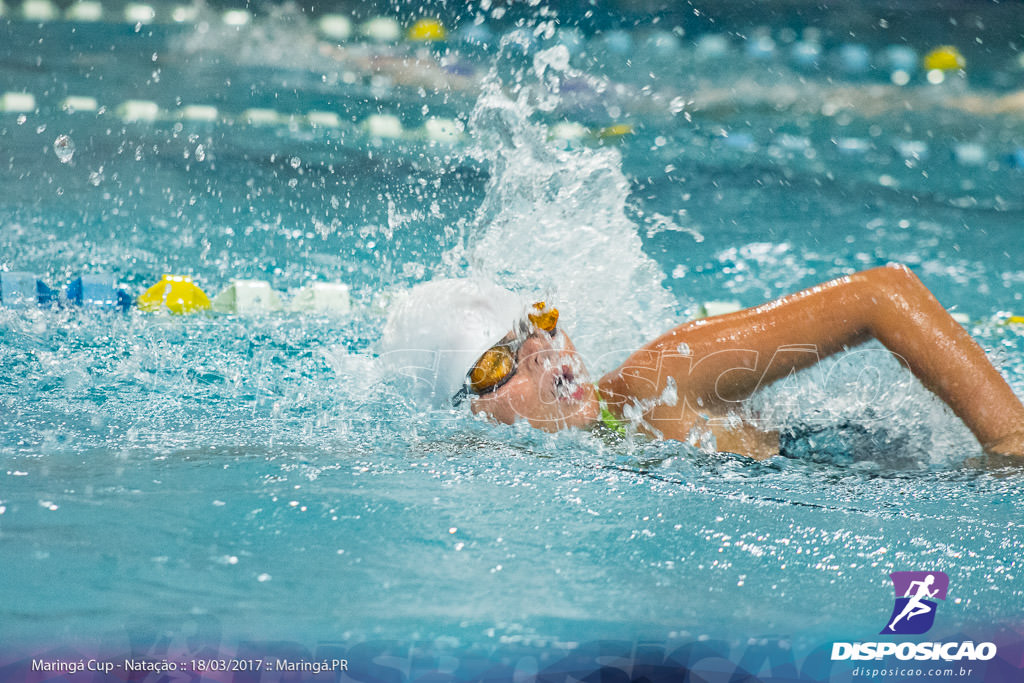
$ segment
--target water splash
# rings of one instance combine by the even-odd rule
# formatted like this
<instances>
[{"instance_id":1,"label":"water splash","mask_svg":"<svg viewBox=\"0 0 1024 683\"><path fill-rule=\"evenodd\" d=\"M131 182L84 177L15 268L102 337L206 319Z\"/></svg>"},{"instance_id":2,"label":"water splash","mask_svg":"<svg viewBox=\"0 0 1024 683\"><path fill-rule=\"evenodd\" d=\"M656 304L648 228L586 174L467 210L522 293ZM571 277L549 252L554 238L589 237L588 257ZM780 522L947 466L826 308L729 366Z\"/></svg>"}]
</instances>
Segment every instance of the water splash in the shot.
<instances>
[{"instance_id":1,"label":"water splash","mask_svg":"<svg viewBox=\"0 0 1024 683\"><path fill-rule=\"evenodd\" d=\"M75 151L75 147L74 143L68 135L62 134L57 137L52 145L55 153L62 164L67 164L72 161Z\"/></svg>"},{"instance_id":2,"label":"water splash","mask_svg":"<svg viewBox=\"0 0 1024 683\"><path fill-rule=\"evenodd\" d=\"M508 88L494 68L486 80L470 119L469 130L474 142L473 153L489 164L491 174L486 193L469 230L464 257L472 274L491 277L505 286L554 297L581 352L595 371L606 371L632 350L672 326L676 301L663 286L664 273L644 251L637 225L626 215L630 185L622 170L621 157L616 149L582 147L560 148L549 142L547 125L532 120L535 114L556 109L561 79L571 76L566 48L559 45L537 53L530 68L514 72Z\"/></svg>"}]
</instances>

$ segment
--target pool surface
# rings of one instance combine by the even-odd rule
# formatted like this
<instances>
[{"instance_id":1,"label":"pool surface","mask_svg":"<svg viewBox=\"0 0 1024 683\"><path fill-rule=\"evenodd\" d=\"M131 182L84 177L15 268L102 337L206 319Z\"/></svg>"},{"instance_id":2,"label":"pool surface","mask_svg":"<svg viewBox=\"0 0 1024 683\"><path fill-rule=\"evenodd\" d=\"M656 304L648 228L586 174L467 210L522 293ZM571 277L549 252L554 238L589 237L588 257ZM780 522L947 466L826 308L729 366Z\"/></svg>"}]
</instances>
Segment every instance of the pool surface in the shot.
<instances>
[{"instance_id":1,"label":"pool surface","mask_svg":"<svg viewBox=\"0 0 1024 683\"><path fill-rule=\"evenodd\" d=\"M264 3L250 8L92 5L52 8L33 2L5 8L0 25L0 270L31 273L58 290L83 273L108 273L134 298L167 273L188 275L211 297L235 279L265 279L286 303L311 282L345 282L352 310L178 315L70 307L0 307L0 680L86 680L65 668L53 679L31 662L143 659L159 662L233 661L237 670L187 669L192 680L583 680L858 680L860 664L890 669L880 680L1012 681L1024 676L1024 469L976 467L980 448L970 432L880 346L872 343L773 385L747 405L794 435L785 456L761 462L680 443L493 425L456 410L425 410L376 355L381 329L395 297L434 276L483 276L553 302L595 376L662 331L717 307L749 306L834 277L894 261L906 263L981 343L1019 396L1024 391L1024 294L1024 116L1019 6L982 3L894 7L885 2L830 13L802 3L657 7L478 3L472 9L348 6L314 12ZM950 583L930 631L904 640L993 642L998 656L927 675L934 662L830 660L833 643L894 640L879 634L893 609L892 571L944 572ZM444 41L412 41L406 31L435 10L447 33ZM243 661L306 661L306 669L237 669ZM955 45L932 59L963 57L965 69L926 68L930 50ZM121 668L88 680L170 680ZM347 661L315 672L310 662Z\"/></svg>"}]
</instances>

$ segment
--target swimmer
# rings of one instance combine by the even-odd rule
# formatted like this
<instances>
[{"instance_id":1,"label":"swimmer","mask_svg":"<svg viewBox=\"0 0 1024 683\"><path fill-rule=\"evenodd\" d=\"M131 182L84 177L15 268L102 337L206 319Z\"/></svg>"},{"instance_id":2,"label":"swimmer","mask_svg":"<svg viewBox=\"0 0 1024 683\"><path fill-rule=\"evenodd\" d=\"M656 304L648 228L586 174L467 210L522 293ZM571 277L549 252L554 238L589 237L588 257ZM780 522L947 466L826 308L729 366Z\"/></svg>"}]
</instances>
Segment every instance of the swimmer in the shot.
<instances>
[{"instance_id":1,"label":"swimmer","mask_svg":"<svg viewBox=\"0 0 1024 683\"><path fill-rule=\"evenodd\" d=\"M581 357L558 323L557 310L540 303L526 309L508 290L465 280L441 280L419 285L393 309L382 336L381 356L428 393L435 406L469 403L472 412L506 425L520 420L547 431L605 425L618 431L626 425L651 437L713 445L701 434L714 436L714 449L762 459L779 453L778 433L738 417L737 407L760 388L831 355L876 338L930 390L940 397L974 434L988 455L1024 456L1024 406L974 340L906 266L893 264L845 276L746 310L688 322L671 329L631 354L620 366L592 383Z\"/></svg>"},{"instance_id":2,"label":"swimmer","mask_svg":"<svg viewBox=\"0 0 1024 683\"><path fill-rule=\"evenodd\" d=\"M932 607L922 602L925 597L934 597L939 591L937 587L934 592L928 589L935 581L934 575L928 574L924 580L911 582L906 593L903 597L910 598L901 612L888 626L888 630L894 632L895 625L902 619L906 618L907 621L916 616L932 611Z\"/></svg>"}]
</instances>

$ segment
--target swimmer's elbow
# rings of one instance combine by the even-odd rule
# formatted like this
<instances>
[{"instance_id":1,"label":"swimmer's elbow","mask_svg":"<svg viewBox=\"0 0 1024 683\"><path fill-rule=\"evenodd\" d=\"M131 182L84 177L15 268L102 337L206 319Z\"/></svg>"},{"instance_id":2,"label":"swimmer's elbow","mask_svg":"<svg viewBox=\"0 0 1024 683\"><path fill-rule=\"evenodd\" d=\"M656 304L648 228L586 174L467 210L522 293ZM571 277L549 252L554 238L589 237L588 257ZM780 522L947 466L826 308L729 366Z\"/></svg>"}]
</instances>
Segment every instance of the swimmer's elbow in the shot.
<instances>
[{"instance_id":1,"label":"swimmer's elbow","mask_svg":"<svg viewBox=\"0 0 1024 683\"><path fill-rule=\"evenodd\" d=\"M905 264L901 262L888 262L885 267L898 271L903 273L912 274L911 268Z\"/></svg>"}]
</instances>

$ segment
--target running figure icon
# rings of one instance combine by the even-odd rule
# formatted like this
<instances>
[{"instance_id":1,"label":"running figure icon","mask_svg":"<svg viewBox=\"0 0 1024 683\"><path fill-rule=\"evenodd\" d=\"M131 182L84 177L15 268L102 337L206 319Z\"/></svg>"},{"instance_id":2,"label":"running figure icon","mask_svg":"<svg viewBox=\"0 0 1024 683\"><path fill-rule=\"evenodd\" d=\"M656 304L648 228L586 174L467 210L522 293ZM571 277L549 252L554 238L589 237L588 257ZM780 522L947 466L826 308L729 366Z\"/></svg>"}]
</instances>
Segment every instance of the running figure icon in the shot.
<instances>
[{"instance_id":1,"label":"running figure icon","mask_svg":"<svg viewBox=\"0 0 1024 683\"><path fill-rule=\"evenodd\" d=\"M937 607L936 599L945 600L949 581L945 573L937 571L925 572L893 572L890 576L893 581L896 597L891 617L882 634L922 634L929 630L933 624Z\"/></svg>"},{"instance_id":2,"label":"running figure icon","mask_svg":"<svg viewBox=\"0 0 1024 683\"><path fill-rule=\"evenodd\" d=\"M908 621L913 617L933 611L933 607L920 601L926 597L934 597L938 593L938 589L930 592L929 588L934 582L934 575L928 574L923 581L916 581L911 583L906 594L902 597L910 598L903 609L895 619L889 624L888 629L894 631L896 623L905 617ZM916 591L912 597L911 592L915 591L916 586Z\"/></svg>"}]
</instances>

